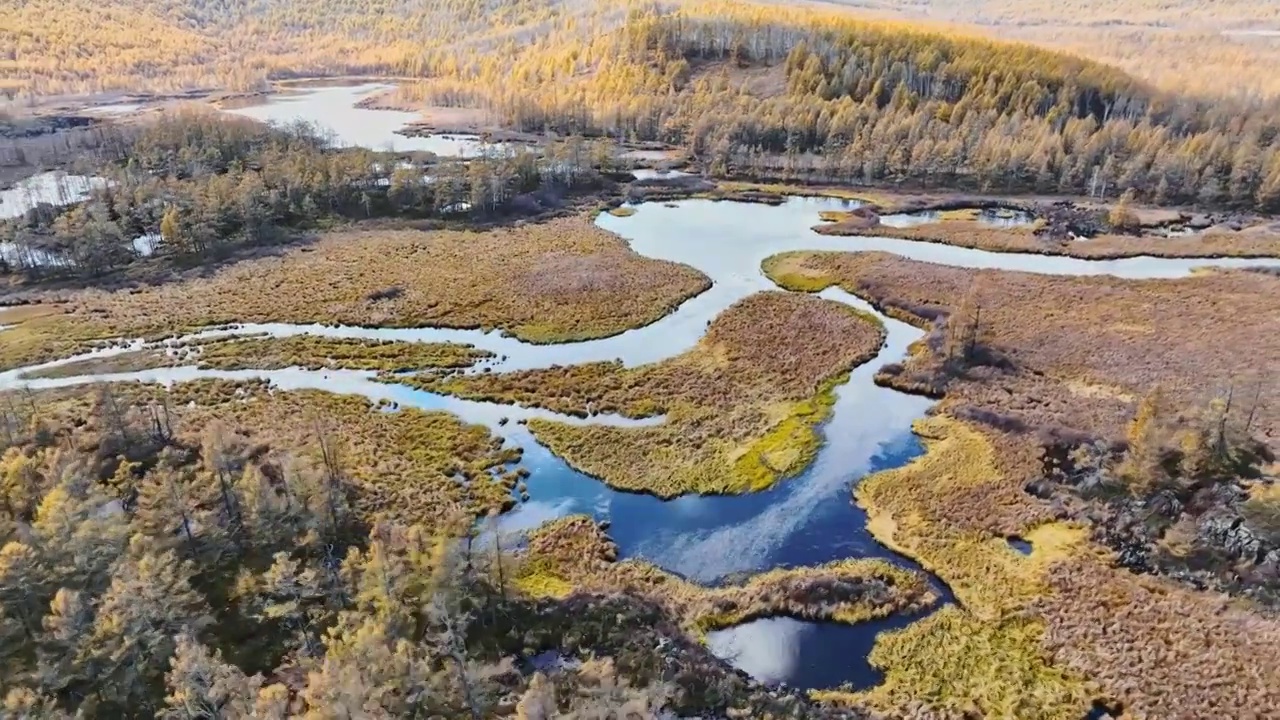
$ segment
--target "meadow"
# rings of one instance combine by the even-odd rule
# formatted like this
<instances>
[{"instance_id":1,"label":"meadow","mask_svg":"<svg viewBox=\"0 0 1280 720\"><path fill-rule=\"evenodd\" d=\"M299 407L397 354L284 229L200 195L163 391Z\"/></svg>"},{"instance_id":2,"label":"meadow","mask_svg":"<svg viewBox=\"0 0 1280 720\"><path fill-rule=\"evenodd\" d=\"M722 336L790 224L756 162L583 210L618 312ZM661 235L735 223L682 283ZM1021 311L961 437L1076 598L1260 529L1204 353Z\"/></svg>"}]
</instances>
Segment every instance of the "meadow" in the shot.
<instances>
[{"instance_id":1,"label":"meadow","mask_svg":"<svg viewBox=\"0 0 1280 720\"><path fill-rule=\"evenodd\" d=\"M821 444L816 427L828 414L835 386L852 368L875 357L884 338L878 321L838 303L799 295L765 291L733 304L712 322L695 348L669 360L630 369L618 363L599 363L499 374L419 378L416 383L425 389L471 399L539 406L566 414L618 413L635 418L664 416L664 423L650 427L571 425L542 419L528 422L536 438L573 465L614 487L670 497L691 492L714 494L760 491L806 467Z\"/></svg>"}]
</instances>

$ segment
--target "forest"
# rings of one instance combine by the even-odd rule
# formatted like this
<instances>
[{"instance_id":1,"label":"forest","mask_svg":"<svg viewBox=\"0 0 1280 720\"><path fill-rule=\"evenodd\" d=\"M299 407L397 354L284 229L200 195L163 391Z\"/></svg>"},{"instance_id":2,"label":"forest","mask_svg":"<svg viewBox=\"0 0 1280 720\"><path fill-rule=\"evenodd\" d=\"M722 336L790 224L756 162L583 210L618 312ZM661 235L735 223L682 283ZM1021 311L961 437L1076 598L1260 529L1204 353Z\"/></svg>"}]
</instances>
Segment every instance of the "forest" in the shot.
<instances>
[{"instance_id":1,"label":"forest","mask_svg":"<svg viewBox=\"0 0 1280 720\"><path fill-rule=\"evenodd\" d=\"M409 159L358 148L331 150L325 134L303 123L275 129L203 109L163 115L158 121L110 133L93 153L85 171L106 181L85 202L72 205L37 204L20 217L0 223L0 242L14 249L0 260L0 271L47 277L106 273L156 253L187 262L224 255L233 249L270 244L335 221L381 217L436 218L469 214L481 216L510 211L519 214L557 205L564 194L600 183L598 168L609 166L609 155L599 143L576 137L548 144L540 153L516 149L494 149L490 155L466 162L428 158Z\"/></svg>"},{"instance_id":2,"label":"forest","mask_svg":"<svg viewBox=\"0 0 1280 720\"><path fill-rule=\"evenodd\" d=\"M1058 193L1116 198L1130 190L1146 202L1280 210L1280 130L1276 100L1247 97L1211 97L1159 87L1114 67L1071 55L926 25L863 18L828 10L705 0L668 6L622 3L583 9L571 3L504 3L493 31L481 32L481 7L463 2L445 3L392 24L384 20L393 10L319 6L306 11L284 2L243 9L248 34L286 26L290 32L269 37L343 62L339 65L272 68L273 57L246 68L237 50L215 47L190 61L204 72L253 73L253 80L192 79L168 60L145 64L148 76L113 75L109 63L138 55L111 47L94 51L109 67L86 66L83 73L98 83L116 77L120 88L146 89L155 81L222 87L260 87L267 77L374 73L420 80L403 86L395 102L410 110L428 105L482 108L517 130L668 143L687 147L713 174L1013 192ZM197 5L186 24L206 34L184 44L187 53L227 40L228 18ZM18 57L51 58L68 38L47 36L46 28L21 34ZM332 40L373 46L362 54L328 47ZM462 39L443 51L446 25ZM166 18L174 9L146 11ZM402 38L418 31L410 48Z\"/></svg>"},{"instance_id":3,"label":"forest","mask_svg":"<svg viewBox=\"0 0 1280 720\"><path fill-rule=\"evenodd\" d=\"M0 477L0 673L3 677L0 714L8 718L130 717L184 718L492 717L500 703L523 718L547 717L537 709L558 702L585 717L664 702L672 691L627 650L612 661L588 663L575 672L529 682L509 658L558 636L569 622L605 646L627 644L616 617L644 623L645 608L608 601L580 611L517 600L511 586L520 571L517 559L506 556L499 536L473 534L463 508L443 508L441 523L367 525L352 504L346 441L331 429L335 420L317 421L305 446L261 445L238 429L219 424L185 427L167 397L116 393L104 388L72 402L33 395L6 398ZM623 678L648 675L653 683L631 687Z\"/></svg>"}]
</instances>

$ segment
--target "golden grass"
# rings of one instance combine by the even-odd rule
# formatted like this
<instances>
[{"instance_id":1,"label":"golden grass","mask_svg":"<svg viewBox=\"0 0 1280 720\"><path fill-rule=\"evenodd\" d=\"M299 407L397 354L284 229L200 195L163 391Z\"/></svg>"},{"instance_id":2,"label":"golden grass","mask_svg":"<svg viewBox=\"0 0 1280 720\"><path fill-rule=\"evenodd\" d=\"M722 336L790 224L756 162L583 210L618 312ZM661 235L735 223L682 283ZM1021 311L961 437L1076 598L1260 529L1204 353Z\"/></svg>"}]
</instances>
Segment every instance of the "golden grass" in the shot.
<instances>
[{"instance_id":1,"label":"golden grass","mask_svg":"<svg viewBox=\"0 0 1280 720\"><path fill-rule=\"evenodd\" d=\"M29 304L5 307L0 307L0 325L13 325L37 318L60 314L64 308L50 304Z\"/></svg>"},{"instance_id":2,"label":"golden grass","mask_svg":"<svg viewBox=\"0 0 1280 720\"><path fill-rule=\"evenodd\" d=\"M712 630L732 626L757 618L780 615L853 624L899 612L912 612L933 605L938 599L924 576L879 560L857 559L843 560L816 567L778 569L756 575L743 584L710 588L691 583L642 560L616 561L616 547L594 521L584 516L574 516L550 522L532 534L515 583L523 592L538 597L565 597L573 592L622 593L641 597L661 605L689 632L699 637Z\"/></svg>"},{"instance_id":3,"label":"golden grass","mask_svg":"<svg viewBox=\"0 0 1280 720\"><path fill-rule=\"evenodd\" d=\"M110 333L93 320L86 318L76 319L59 312L48 312L24 316L16 315L2 324L15 324L10 328L0 331L0 371L61 358L91 349L104 338L110 337Z\"/></svg>"},{"instance_id":4,"label":"golden grass","mask_svg":"<svg viewBox=\"0 0 1280 720\"><path fill-rule=\"evenodd\" d=\"M1193 235L1177 237L1141 236L1105 234L1086 240L1059 242L1036 236L1032 227L997 227L974 222L969 217L952 217L952 213L966 213L970 211L943 212L940 221L903 228L830 224L816 226L814 231L830 235L858 235L893 237L998 252L1011 252L1073 257L1085 259L1109 259L1142 256L1181 258L1216 257L1280 257L1280 234L1256 230L1239 231L1213 230Z\"/></svg>"},{"instance_id":5,"label":"golden grass","mask_svg":"<svg viewBox=\"0 0 1280 720\"><path fill-rule=\"evenodd\" d=\"M620 206L609 209L608 213L616 217L629 217L635 215L637 211L634 207L626 206Z\"/></svg>"},{"instance_id":6,"label":"golden grass","mask_svg":"<svg viewBox=\"0 0 1280 720\"><path fill-rule=\"evenodd\" d=\"M727 181L721 181L717 183L717 190L730 195L737 193L768 194L784 196L811 197L825 197L861 201L877 204L892 196L874 190L836 186L804 185L781 183L766 183Z\"/></svg>"},{"instance_id":7,"label":"golden grass","mask_svg":"<svg viewBox=\"0 0 1280 720\"><path fill-rule=\"evenodd\" d=\"M528 425L536 437L572 465L618 488L669 497L686 493L736 493L762 490L808 466L820 443L817 426L829 413L835 385L855 366L876 356L884 335L876 319L833 301L768 291L744 299L720 314L694 349L672 359L630 370L612 362L502 374L419 378L416 383L429 390L483 400L534 405L584 417L589 412L616 412L632 417L667 416L663 425L643 427L571 425L541 419Z\"/></svg>"},{"instance_id":8,"label":"golden grass","mask_svg":"<svg viewBox=\"0 0 1280 720\"><path fill-rule=\"evenodd\" d=\"M855 693L838 691L812 693L816 699L862 707L868 706L900 711L923 705L941 717L975 717L1016 720L1080 720L1095 697L1082 679L1087 673L1066 671L1048 664L1041 648L1044 632L1037 621L1014 617L987 623L958 607L949 606L903 629L880 636L868 659L873 666L887 670L885 681L871 690Z\"/></svg>"},{"instance_id":9,"label":"golden grass","mask_svg":"<svg viewBox=\"0 0 1280 720\"><path fill-rule=\"evenodd\" d=\"M126 292L82 291L68 305L69 314L35 317L6 332L0 352L0 370L52 359L85 349L94 340L123 336L157 339L204 326L244 322L317 323L399 327L499 328L526 341L551 343L603 338L651 323L710 286L707 277L685 265L645 258L633 252L621 238L598 228L584 215L479 232L395 230L344 231L325 234L314 245L293 249L279 256L239 262L204 277Z\"/></svg>"}]
</instances>

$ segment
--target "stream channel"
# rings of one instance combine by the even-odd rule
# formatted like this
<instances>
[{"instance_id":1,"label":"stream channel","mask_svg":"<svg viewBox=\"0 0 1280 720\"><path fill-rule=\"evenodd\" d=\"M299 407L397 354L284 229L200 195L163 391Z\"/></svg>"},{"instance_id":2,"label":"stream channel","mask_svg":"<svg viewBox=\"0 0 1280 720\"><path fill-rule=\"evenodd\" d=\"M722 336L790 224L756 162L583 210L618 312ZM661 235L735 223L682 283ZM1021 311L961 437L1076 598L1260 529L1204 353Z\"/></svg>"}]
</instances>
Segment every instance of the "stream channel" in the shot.
<instances>
[{"instance_id":1,"label":"stream channel","mask_svg":"<svg viewBox=\"0 0 1280 720\"><path fill-rule=\"evenodd\" d=\"M282 390L313 388L389 401L397 406L449 411L522 447L530 498L502 518L503 531L517 532L570 513L586 513L608 522L621 558L643 558L686 578L712 584L775 568L817 564L848 557L877 557L917 570L919 566L879 545L866 530L866 514L852 502L851 487L867 474L904 465L922 453L911 424L926 413L932 401L874 385L873 374L882 365L902 359L920 330L878 314L888 335L878 358L855 369L838 391L833 413L822 429L825 442L810 468L764 492L738 496L686 496L665 502L647 495L618 492L575 470L538 444L519 421L538 416L571 422L654 423L614 417L570 418L542 410L464 400L374 381L372 373L342 370L214 371L183 367L128 373L26 380L22 373L139 347L134 343L0 374L0 388L27 385L34 389L100 382L172 383L200 378L266 379ZM700 200L640 205L632 217L599 216L596 224L621 236L641 255L688 264L712 278L712 287L653 324L609 338L557 345L530 345L496 332L438 329L391 329L312 325L248 324L212 329L166 342L257 333L471 344L497 355L485 367L502 371L620 359L629 367L659 361L692 348L713 318L737 300L776 287L760 272L761 261L774 254L794 250L880 251L943 265L1071 275L1113 275L1129 278L1182 277L1196 267L1278 266L1280 260L1191 260L1142 257L1118 260L1084 260L1028 254L997 253L891 238L821 236L811 230L821 211L850 209L857 203L825 198L792 198L780 206ZM852 626L777 618L759 620L709 634L711 650L760 680L808 688L831 688L847 682L860 689L874 686L881 676L866 660L877 633L907 625L919 617L897 616ZM337 143L384 149L389 141L402 150L418 144L393 133L413 115L351 108L351 104L377 87L305 90L234 112L270 121L300 119L336 124ZM831 288L821 295L875 313L865 301ZM1023 558L1029 548L1010 546L1009 553ZM947 589L934 580L946 603L954 600Z\"/></svg>"},{"instance_id":2,"label":"stream channel","mask_svg":"<svg viewBox=\"0 0 1280 720\"><path fill-rule=\"evenodd\" d=\"M618 492L575 470L537 443L518 421L538 416L571 422L652 423L615 417L570 418L543 410L464 400L374 381L371 373L346 370L212 371L186 367L89 376L24 380L21 373L138 347L135 343L0 374L0 387L26 384L35 389L107 381L177 382L199 378L266 379L281 389L315 388L389 401L397 406L449 411L469 422L482 424L523 449L530 498L503 517L503 530L515 532L570 513L586 513L607 521L622 558L643 558L690 579L710 584L781 566L811 565L847 557L879 557L916 570L917 565L877 544L867 531L865 514L851 500L851 486L866 474L903 465L922 452L910 426L928 410L932 401L874 385L873 375L881 365L901 359L921 330L880 315L888 334L878 358L855 369L838 391L833 414L823 427L825 445L807 471L764 492L738 496L686 496L666 502L647 495ZM485 366L500 371L619 359L630 367L671 357L693 347L713 318L740 298L775 287L759 270L765 257L790 250L878 250L920 260L958 266L1062 274L1110 274L1130 278L1179 277L1200 266L1278 265L1280 261L1135 258L1101 261L979 251L898 239L825 237L811 231L820 211L849 208L848 201L795 197L780 206L700 200L641 205L631 218L600 214L597 224L622 236L641 255L689 264L711 277L713 286L652 325L605 339L557 345L531 345L494 332L439 329L391 329L312 325L248 324L212 329L167 342L175 344L191 339L264 333L471 344L497 354ZM878 632L905 626L916 617L897 616L854 626L776 618L759 620L710 634L711 650L761 680L809 688L828 688L847 682L860 689L876 684L880 676L866 660ZM864 301L831 288L822 297L874 312ZM1008 550L1021 558L1026 548Z\"/></svg>"}]
</instances>

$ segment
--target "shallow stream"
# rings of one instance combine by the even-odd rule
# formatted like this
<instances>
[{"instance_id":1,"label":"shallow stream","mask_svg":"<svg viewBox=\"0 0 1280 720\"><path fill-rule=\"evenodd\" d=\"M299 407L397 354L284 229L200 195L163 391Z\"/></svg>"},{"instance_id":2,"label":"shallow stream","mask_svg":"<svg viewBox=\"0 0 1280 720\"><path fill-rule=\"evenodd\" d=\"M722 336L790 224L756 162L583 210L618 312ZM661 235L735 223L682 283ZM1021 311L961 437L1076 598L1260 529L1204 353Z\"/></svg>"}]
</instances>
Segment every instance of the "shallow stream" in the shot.
<instances>
[{"instance_id":1,"label":"shallow stream","mask_svg":"<svg viewBox=\"0 0 1280 720\"><path fill-rule=\"evenodd\" d=\"M883 316L888 338L877 359L854 370L838 391L832 418L822 427L826 442L812 465L802 474L760 494L724 497L688 496L669 501L616 491L573 469L536 442L519 421L535 417L618 424L661 423L661 418L638 422L615 417L569 418L546 411L451 398L374 380L370 373L346 370L210 371L184 367L129 373L24 381L21 370L0 373L0 388L25 383L36 389L104 381L175 382L199 378L266 379L281 389L315 388L358 395L404 407L449 411L470 422L483 424L523 449L530 498L502 519L506 530L527 529L564 514L587 513L606 521L623 557L644 558L685 577L709 584L781 566L810 565L848 557L881 557L910 568L916 565L878 545L865 529L866 515L851 502L851 486L868 473L904 465L922 451L910 428L932 402L874 385L873 374L883 364L901 359L921 331ZM694 346L712 319L737 300L775 286L759 271L762 259L788 250L877 250L915 259L958 266L1062 274L1111 274L1130 278L1179 277L1199 266L1280 265L1280 261L1159 259L1146 257L1104 261L989 252L898 239L826 237L810 231L820 212L847 206L840 200L794 198L779 206L697 200L639 206L635 215L623 218L601 213L597 224L622 236L641 255L689 264L711 277L713 286L652 325L600 340L558 345L532 345L492 332L438 329L386 329L311 325L257 324L207 330L184 339L263 333L281 336L307 333L331 336L474 344L498 355L487 367L499 371L616 359L632 366L669 358ZM863 688L879 680L865 659L877 633L908 624L913 618L896 617L855 626L802 622L785 618L758 621L711 634L709 644L717 653L761 679L805 687L831 687L846 681ZM874 312L866 303L836 288L822 296ZM134 344L90 353L99 357L139 346ZM1011 545L1009 553L1020 556L1028 549ZM50 367L80 359L70 358L36 367Z\"/></svg>"}]
</instances>

